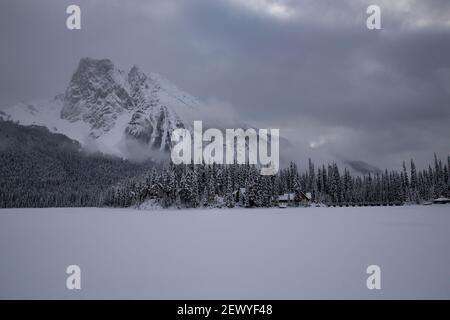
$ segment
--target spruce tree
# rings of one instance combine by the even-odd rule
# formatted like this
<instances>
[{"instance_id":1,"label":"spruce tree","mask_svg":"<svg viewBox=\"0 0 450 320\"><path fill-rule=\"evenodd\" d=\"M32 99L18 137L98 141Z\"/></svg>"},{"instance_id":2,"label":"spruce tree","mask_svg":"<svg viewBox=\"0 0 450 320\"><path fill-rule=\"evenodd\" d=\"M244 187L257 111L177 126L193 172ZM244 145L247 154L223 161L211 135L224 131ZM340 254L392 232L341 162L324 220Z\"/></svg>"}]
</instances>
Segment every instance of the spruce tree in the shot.
<instances>
[{"instance_id":1,"label":"spruce tree","mask_svg":"<svg viewBox=\"0 0 450 320\"><path fill-rule=\"evenodd\" d=\"M229 208L233 208L235 205L235 203L233 191L233 187L231 174L229 174L227 178L227 184L225 196L225 205Z\"/></svg>"}]
</instances>

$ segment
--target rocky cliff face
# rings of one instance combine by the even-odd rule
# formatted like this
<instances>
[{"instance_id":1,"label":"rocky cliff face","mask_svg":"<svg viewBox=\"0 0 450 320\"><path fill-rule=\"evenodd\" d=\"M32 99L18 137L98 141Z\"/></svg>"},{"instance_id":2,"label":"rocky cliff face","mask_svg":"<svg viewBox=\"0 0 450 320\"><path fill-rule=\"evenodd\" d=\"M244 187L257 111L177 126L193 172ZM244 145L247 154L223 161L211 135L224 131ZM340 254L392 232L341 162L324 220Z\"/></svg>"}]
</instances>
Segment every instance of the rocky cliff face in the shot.
<instances>
[{"instance_id":1,"label":"rocky cliff face","mask_svg":"<svg viewBox=\"0 0 450 320\"><path fill-rule=\"evenodd\" d=\"M117 70L110 60L96 60L85 58L80 61L78 68L73 75L65 94L60 118L69 120L70 122L83 121L89 124L92 129L91 133L94 137L98 137L107 132L114 126L119 115L125 111L134 109L134 103L129 94L127 88L127 84L124 80L125 74L122 70Z\"/></svg>"},{"instance_id":2,"label":"rocky cliff face","mask_svg":"<svg viewBox=\"0 0 450 320\"><path fill-rule=\"evenodd\" d=\"M48 100L30 102L17 105L5 110L3 118L13 120L25 125L30 124L44 125L53 131L61 132L83 143L87 143L84 139L88 139L103 151L117 153L128 143L137 144L153 152L159 151L166 152L170 150L170 136L172 131L177 128L185 128L190 129L193 120L204 112L203 105L193 97L179 89L160 75L152 73L147 75L134 65L129 71L120 70L108 59L99 60L88 58L82 58L70 81L65 93Z\"/></svg>"}]
</instances>

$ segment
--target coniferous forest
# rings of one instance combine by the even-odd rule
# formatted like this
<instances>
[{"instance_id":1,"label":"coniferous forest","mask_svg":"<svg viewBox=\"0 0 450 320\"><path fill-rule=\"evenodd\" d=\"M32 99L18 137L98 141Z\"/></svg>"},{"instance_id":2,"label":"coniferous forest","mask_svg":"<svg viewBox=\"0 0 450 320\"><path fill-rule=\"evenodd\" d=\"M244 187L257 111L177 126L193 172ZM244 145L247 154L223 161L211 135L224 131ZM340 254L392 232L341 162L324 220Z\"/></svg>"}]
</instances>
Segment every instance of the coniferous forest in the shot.
<instances>
[{"instance_id":1,"label":"coniferous forest","mask_svg":"<svg viewBox=\"0 0 450 320\"><path fill-rule=\"evenodd\" d=\"M100 154L89 154L82 151L79 144L63 135L52 133L42 127L32 126L26 127L10 122L0 122L0 208L21 207L76 207L99 206L121 207L138 206L149 201L163 207L193 208L200 207L269 207L278 205L279 195L290 194L298 204L305 194L311 195L308 203L331 205L399 205L407 203L416 204L442 197L450 197L450 155L444 162L436 156L427 168L417 169L413 160L403 163L402 169L364 175L352 175L347 168L341 168L335 163L317 166L309 159L308 170L301 172L294 162L274 176L262 176L255 165L173 165L161 166L151 163L140 164Z\"/></svg>"},{"instance_id":2,"label":"coniferous forest","mask_svg":"<svg viewBox=\"0 0 450 320\"><path fill-rule=\"evenodd\" d=\"M449 174L450 156L445 164L435 156L434 165L422 170L417 169L412 159L408 167L404 161L401 171L390 171L362 176L353 176L346 168L340 169L336 163L316 167L309 159L309 170L300 173L296 164L292 162L288 168L282 169L277 176L261 176L257 167L249 165L170 165L158 170L154 168L141 176L125 180L107 190L102 196L101 205L117 207L138 205L149 199L155 200L163 207L193 208L222 206L231 208L236 206L249 207L269 207L278 205L279 195L290 193L299 203L302 194L311 193L311 203L319 203L329 205L388 205L417 204L437 198L450 196L450 183Z\"/></svg>"},{"instance_id":3,"label":"coniferous forest","mask_svg":"<svg viewBox=\"0 0 450 320\"><path fill-rule=\"evenodd\" d=\"M75 207L98 206L100 194L111 185L115 184L128 177L138 176L142 171L148 169L153 164L136 164L117 158L105 156L101 154L90 154L82 151L79 143L63 135L49 132L45 127L31 126L21 126L12 122L0 121L0 208L47 207Z\"/></svg>"}]
</instances>

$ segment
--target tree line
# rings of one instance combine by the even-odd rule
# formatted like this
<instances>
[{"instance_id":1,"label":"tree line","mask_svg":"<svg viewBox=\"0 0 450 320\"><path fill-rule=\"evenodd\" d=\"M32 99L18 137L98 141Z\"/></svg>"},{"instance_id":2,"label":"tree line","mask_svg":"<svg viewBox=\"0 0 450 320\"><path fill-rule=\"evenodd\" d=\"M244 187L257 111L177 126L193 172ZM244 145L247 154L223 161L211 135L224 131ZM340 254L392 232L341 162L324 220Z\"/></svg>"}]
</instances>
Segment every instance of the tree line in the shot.
<instances>
[{"instance_id":1,"label":"tree line","mask_svg":"<svg viewBox=\"0 0 450 320\"><path fill-rule=\"evenodd\" d=\"M27 207L71 207L104 206L119 207L138 206L150 200L163 207L193 208L222 206L227 207L269 207L278 205L279 195L290 193L298 200L307 193L311 193L311 202L333 205L340 204L390 204L419 203L441 197L450 197L450 181L449 177L450 155L445 163L434 154L434 161L426 168L418 170L413 160L403 163L402 169L363 175L354 175L346 168L342 169L335 163L317 166L309 159L307 169L300 172L294 162L274 176L261 176L258 167L251 165L172 165L161 166L150 162L140 164L100 154L90 154L83 152L79 143L63 135L52 133L44 127L34 126L24 126L8 121L0 121L0 208Z\"/></svg>"},{"instance_id":2,"label":"tree line","mask_svg":"<svg viewBox=\"0 0 450 320\"><path fill-rule=\"evenodd\" d=\"M450 197L450 180L449 176L450 158L444 163L434 155L434 164L425 169L418 170L413 160L408 163L404 162L401 170L395 170L363 175L352 175L347 168L341 169L337 163L317 166L309 159L307 171L299 172L297 165L293 162L274 176L262 176L255 165L191 165L169 165L159 169L155 167L141 176L126 179L106 190L101 196L100 206L126 207L141 204L151 199L163 207L193 208L222 206L231 208L236 206L249 207L270 207L278 205L279 196L286 193L293 194L296 200L306 193L311 193L311 202L332 205L369 205L419 203L441 197Z\"/></svg>"}]
</instances>

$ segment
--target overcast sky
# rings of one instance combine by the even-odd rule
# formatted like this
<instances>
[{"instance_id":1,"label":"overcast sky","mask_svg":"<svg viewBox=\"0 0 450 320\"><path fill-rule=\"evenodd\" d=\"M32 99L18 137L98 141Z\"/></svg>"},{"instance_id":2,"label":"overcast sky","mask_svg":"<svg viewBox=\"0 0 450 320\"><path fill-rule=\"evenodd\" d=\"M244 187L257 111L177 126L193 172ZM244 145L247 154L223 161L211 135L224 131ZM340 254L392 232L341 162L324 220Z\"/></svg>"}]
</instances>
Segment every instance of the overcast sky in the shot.
<instances>
[{"instance_id":1,"label":"overcast sky","mask_svg":"<svg viewBox=\"0 0 450 320\"><path fill-rule=\"evenodd\" d=\"M401 160L415 157L419 163L432 158L434 150L443 158L450 154L450 0L359 1L353 0L183 0L128 1L116 0L74 1L48 0L0 0L0 107L29 99L49 97L64 91L80 57L109 58L120 67L128 68L137 63L146 72L159 72L186 91L206 102L226 105L247 122L265 128L280 128L282 135L289 137L295 150L300 152L299 163L310 156L319 160L362 160L377 166L395 168L401 165ZM82 11L82 31L70 31L65 28L66 8L70 4L79 4ZM382 30L367 30L366 25L366 9L371 3L381 6Z\"/></svg>"}]
</instances>

